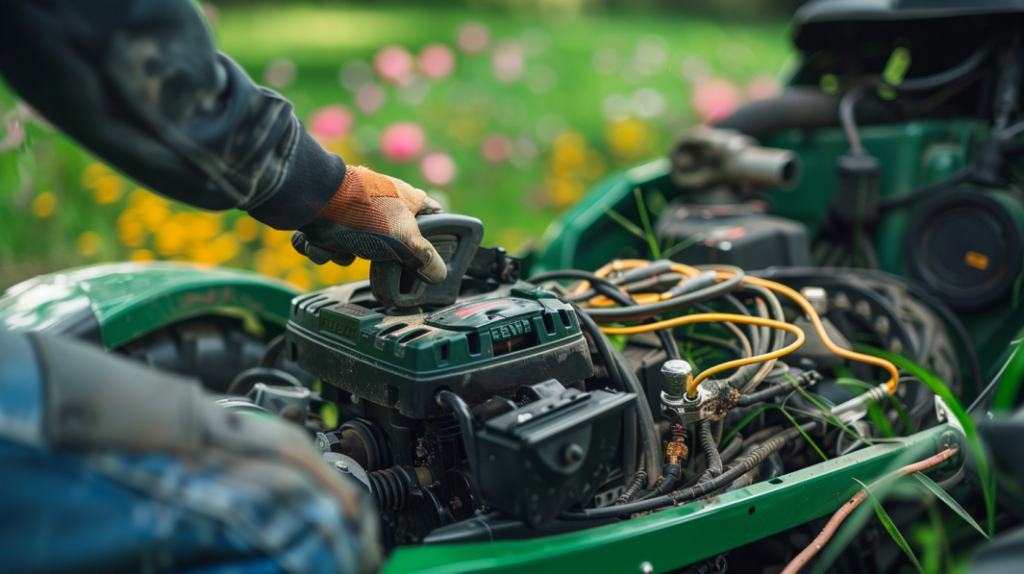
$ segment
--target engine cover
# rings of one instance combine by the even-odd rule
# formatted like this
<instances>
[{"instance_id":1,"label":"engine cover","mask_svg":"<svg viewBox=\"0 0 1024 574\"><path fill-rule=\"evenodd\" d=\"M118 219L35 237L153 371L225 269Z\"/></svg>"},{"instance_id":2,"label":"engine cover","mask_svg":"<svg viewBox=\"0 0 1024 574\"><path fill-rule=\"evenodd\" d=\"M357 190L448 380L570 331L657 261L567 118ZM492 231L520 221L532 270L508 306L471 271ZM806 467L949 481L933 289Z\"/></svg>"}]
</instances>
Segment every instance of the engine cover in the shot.
<instances>
[{"instance_id":1,"label":"engine cover","mask_svg":"<svg viewBox=\"0 0 1024 574\"><path fill-rule=\"evenodd\" d=\"M348 302L347 290L336 288L301 296L295 300L287 328L286 347L289 358L309 372L359 398L399 410L405 416L421 419L447 414L435 401L436 392L444 388L456 393L472 406L496 396L512 397L518 387L557 378L568 386L579 384L594 373L589 351L573 309L546 291L513 288L508 297L478 296L434 312L411 315L386 315L372 309Z\"/></svg>"}]
</instances>

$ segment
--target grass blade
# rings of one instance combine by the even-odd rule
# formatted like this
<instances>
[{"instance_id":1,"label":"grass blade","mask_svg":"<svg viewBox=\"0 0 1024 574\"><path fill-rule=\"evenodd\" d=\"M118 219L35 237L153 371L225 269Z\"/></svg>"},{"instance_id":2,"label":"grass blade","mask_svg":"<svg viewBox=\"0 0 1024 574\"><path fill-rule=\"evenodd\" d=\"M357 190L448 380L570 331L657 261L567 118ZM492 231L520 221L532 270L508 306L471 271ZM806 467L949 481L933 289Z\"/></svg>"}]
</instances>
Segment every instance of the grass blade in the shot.
<instances>
[{"instance_id":1,"label":"grass blade","mask_svg":"<svg viewBox=\"0 0 1024 574\"><path fill-rule=\"evenodd\" d=\"M904 552L910 559L916 568L918 572L923 574L923 570L916 556L901 533L868 486L855 478L854 479L863 489L874 505L875 512L885 528Z\"/></svg>"},{"instance_id":2,"label":"grass blade","mask_svg":"<svg viewBox=\"0 0 1024 574\"><path fill-rule=\"evenodd\" d=\"M919 472L912 475L918 480L940 500L942 501L951 509L986 538L990 538L989 536L973 518L943 489L931 479Z\"/></svg>"},{"instance_id":3,"label":"grass blade","mask_svg":"<svg viewBox=\"0 0 1024 574\"><path fill-rule=\"evenodd\" d=\"M605 212L608 216L618 223L628 231L641 239L646 239L644 232L641 228L637 226L627 218L613 209L610 209Z\"/></svg>"},{"instance_id":4,"label":"grass blade","mask_svg":"<svg viewBox=\"0 0 1024 574\"><path fill-rule=\"evenodd\" d=\"M666 247L661 254L662 258L669 259L677 253L698 243L704 239L705 235L702 233L696 233L679 243Z\"/></svg>"},{"instance_id":5,"label":"grass blade","mask_svg":"<svg viewBox=\"0 0 1024 574\"><path fill-rule=\"evenodd\" d=\"M649 218L648 212L643 195L639 187L633 189L644 232L652 254L653 259L662 259L661 255Z\"/></svg>"},{"instance_id":6,"label":"grass blade","mask_svg":"<svg viewBox=\"0 0 1024 574\"><path fill-rule=\"evenodd\" d=\"M994 534L994 515L995 505L994 478L985 456L975 424L959 401L942 381L934 374L904 357L872 347L861 345L855 345L854 350L862 353L884 358L917 378L942 399L964 430L971 453L976 462L987 510L987 530L990 536Z\"/></svg>"}]
</instances>

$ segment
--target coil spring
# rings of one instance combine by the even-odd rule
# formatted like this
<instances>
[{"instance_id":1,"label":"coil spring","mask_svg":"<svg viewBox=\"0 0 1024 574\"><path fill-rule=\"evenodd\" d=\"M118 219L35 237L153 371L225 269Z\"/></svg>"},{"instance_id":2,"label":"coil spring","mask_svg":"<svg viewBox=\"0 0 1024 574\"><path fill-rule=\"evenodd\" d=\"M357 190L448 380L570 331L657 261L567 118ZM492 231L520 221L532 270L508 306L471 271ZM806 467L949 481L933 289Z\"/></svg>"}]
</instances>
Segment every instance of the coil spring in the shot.
<instances>
[{"instance_id":1,"label":"coil spring","mask_svg":"<svg viewBox=\"0 0 1024 574\"><path fill-rule=\"evenodd\" d=\"M370 489L376 498L381 511L400 510L406 507L408 492L408 487L403 479L394 471L390 469L385 469L378 471L368 472L367 477L370 483Z\"/></svg>"}]
</instances>

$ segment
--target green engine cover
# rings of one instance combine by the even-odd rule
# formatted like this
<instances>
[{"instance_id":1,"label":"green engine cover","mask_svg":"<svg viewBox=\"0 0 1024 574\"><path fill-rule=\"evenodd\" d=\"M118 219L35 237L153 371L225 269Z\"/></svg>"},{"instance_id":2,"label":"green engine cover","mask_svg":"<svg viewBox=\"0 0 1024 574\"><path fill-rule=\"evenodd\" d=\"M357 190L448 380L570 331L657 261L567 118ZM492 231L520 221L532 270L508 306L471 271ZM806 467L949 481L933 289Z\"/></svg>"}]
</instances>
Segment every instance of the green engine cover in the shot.
<instances>
[{"instance_id":1,"label":"green engine cover","mask_svg":"<svg viewBox=\"0 0 1024 574\"><path fill-rule=\"evenodd\" d=\"M290 359L327 382L374 403L399 409L402 414L419 419L445 414L433 398L440 389L453 390L472 405L499 395L512 396L517 388L555 378L568 387L593 375L591 359L574 310L548 292L513 288L509 296L479 296L432 313L390 316L350 302L345 286L296 298L287 329L287 350Z\"/></svg>"}]
</instances>

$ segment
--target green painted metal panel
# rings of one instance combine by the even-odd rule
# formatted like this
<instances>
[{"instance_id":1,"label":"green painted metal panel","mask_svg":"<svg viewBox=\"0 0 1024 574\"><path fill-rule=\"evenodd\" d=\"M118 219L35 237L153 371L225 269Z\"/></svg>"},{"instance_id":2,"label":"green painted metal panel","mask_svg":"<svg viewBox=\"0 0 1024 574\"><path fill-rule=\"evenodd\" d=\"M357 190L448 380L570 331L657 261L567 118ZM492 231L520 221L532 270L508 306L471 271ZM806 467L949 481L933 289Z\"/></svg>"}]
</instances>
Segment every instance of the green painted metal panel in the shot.
<instances>
[{"instance_id":1,"label":"green painted metal panel","mask_svg":"<svg viewBox=\"0 0 1024 574\"><path fill-rule=\"evenodd\" d=\"M758 483L713 499L688 504L667 511L580 532L534 540L442 546L402 547L395 552L386 566L385 574L423 573L434 574L529 572L533 574L563 574L567 572L641 572L640 565L648 561L656 572L666 572L718 554L832 513L860 489L854 478L867 483L897 468L932 455L949 443L962 444L962 435L950 426L940 426L909 437L884 443L789 474L768 482ZM959 455L935 471L950 472L963 458Z\"/></svg>"},{"instance_id":2,"label":"green painted metal panel","mask_svg":"<svg viewBox=\"0 0 1024 574\"><path fill-rule=\"evenodd\" d=\"M10 329L44 331L75 313L90 310L98 321L104 346L113 349L169 324L200 315L247 315L278 325L286 325L291 299L299 293L293 285L265 276L238 270L182 263L117 263L73 269L38 277L11 287L0 300L0 324Z\"/></svg>"}]
</instances>

